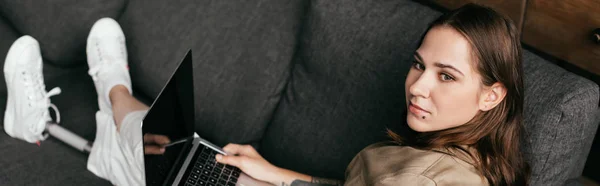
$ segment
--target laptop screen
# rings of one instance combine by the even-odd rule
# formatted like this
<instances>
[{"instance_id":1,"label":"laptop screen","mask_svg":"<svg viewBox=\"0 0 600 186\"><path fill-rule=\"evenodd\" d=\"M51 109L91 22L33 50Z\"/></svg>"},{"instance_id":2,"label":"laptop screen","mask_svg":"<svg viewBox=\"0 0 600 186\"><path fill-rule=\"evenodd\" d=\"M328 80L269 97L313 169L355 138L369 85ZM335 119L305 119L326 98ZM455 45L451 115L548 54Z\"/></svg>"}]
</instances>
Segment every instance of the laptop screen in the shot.
<instances>
[{"instance_id":1,"label":"laptop screen","mask_svg":"<svg viewBox=\"0 0 600 186\"><path fill-rule=\"evenodd\" d=\"M194 128L194 108L192 58L191 51L188 51L185 56L176 69L151 106L143 120L142 134L158 134L167 136L172 141L187 138L193 136ZM191 149L191 139L186 143L182 143L168 147L163 155L144 155L145 175L147 185L161 185L167 182L170 182L169 178L173 179L174 176L170 176L170 174L176 174L176 171L172 171L174 167L180 167L181 161L177 160Z\"/></svg>"}]
</instances>

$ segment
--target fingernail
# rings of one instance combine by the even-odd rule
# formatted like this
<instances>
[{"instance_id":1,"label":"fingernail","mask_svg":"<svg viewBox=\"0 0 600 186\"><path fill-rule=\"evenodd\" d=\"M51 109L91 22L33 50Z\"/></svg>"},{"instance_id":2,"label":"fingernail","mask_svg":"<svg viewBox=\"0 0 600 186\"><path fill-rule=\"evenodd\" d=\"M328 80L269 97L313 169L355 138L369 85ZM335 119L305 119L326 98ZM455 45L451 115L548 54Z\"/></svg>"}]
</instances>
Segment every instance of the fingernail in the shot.
<instances>
[{"instance_id":1,"label":"fingernail","mask_svg":"<svg viewBox=\"0 0 600 186\"><path fill-rule=\"evenodd\" d=\"M222 155L218 154L217 156L216 154L216 160L220 160L219 161L222 159Z\"/></svg>"},{"instance_id":2,"label":"fingernail","mask_svg":"<svg viewBox=\"0 0 600 186\"><path fill-rule=\"evenodd\" d=\"M165 148L161 148L160 151L162 153L166 152L165 151Z\"/></svg>"}]
</instances>

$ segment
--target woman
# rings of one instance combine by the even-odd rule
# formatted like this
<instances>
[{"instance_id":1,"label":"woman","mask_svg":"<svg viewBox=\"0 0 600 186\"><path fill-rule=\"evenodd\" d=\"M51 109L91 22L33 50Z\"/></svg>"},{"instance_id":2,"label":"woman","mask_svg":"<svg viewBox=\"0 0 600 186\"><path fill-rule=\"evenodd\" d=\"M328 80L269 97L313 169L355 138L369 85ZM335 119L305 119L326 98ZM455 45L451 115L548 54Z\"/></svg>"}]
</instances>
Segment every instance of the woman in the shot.
<instances>
[{"instance_id":1,"label":"woman","mask_svg":"<svg viewBox=\"0 0 600 186\"><path fill-rule=\"evenodd\" d=\"M414 62L406 78L405 91L407 107L407 125L413 130L411 134L400 135L388 131L395 143L382 143L371 145L360 152L347 167L345 185L527 185L529 169L519 150L519 141L522 128L523 90L521 59L521 49L518 32L511 20L488 8L473 4L469 4L445 15L434 21L414 54ZM267 162L250 146L228 144L223 150L238 156L216 156L217 162L236 166L252 177L278 185L291 185L312 183L341 184L339 182L317 178L277 167Z\"/></svg>"}]
</instances>

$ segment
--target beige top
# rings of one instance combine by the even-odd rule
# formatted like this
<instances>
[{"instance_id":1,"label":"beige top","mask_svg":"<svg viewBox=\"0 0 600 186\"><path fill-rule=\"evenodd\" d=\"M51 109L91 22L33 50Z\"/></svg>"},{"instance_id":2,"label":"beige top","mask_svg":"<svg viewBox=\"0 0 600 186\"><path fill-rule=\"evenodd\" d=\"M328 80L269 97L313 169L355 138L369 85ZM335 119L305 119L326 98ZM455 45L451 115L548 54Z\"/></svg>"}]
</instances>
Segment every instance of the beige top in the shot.
<instances>
[{"instance_id":1,"label":"beige top","mask_svg":"<svg viewBox=\"0 0 600 186\"><path fill-rule=\"evenodd\" d=\"M345 185L368 185L387 186L408 185L412 186L423 185L431 186L450 185L488 185L487 180L479 174L473 165L473 160L465 153L459 150L421 150L406 146L395 145L388 143L376 143L362 150L352 161L349 165L346 171L346 180Z\"/></svg>"}]
</instances>

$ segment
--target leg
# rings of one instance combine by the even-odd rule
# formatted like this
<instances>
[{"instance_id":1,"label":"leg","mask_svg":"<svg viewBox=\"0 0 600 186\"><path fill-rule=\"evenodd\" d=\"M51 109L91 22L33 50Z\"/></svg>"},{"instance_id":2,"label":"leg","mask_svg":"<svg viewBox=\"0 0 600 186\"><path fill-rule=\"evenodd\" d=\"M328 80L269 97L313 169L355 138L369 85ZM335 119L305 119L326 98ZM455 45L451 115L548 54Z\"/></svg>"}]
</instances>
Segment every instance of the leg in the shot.
<instances>
[{"instance_id":1,"label":"leg","mask_svg":"<svg viewBox=\"0 0 600 186\"><path fill-rule=\"evenodd\" d=\"M114 120L116 125L117 131L120 131L120 127L124 118L130 113L136 111L144 110L148 110L148 106L142 103L131 95L126 87L122 85L117 85L111 89L109 93L109 97L111 101Z\"/></svg>"},{"instance_id":2,"label":"leg","mask_svg":"<svg viewBox=\"0 0 600 186\"><path fill-rule=\"evenodd\" d=\"M147 110L146 106L131 96L131 82L127 65L127 54L123 32L117 22L109 18L104 18L97 21L92 28L87 43L87 53L89 69L88 73L92 78L98 94L98 102L100 110L96 114L96 138L89 155L87 167L92 172L98 176L108 180L115 185L143 185L145 178L143 160L143 146L140 114L132 114ZM136 116L130 119L126 119L130 115ZM123 128L119 125L128 123Z\"/></svg>"},{"instance_id":3,"label":"leg","mask_svg":"<svg viewBox=\"0 0 600 186\"><path fill-rule=\"evenodd\" d=\"M155 136L146 140L146 136L142 136L141 123L148 107L132 96L131 85L127 62L127 54L123 32L117 22L108 18L104 18L97 21L90 32L86 49L88 59L89 73L93 80L98 94L98 102L100 110L96 114L96 138L88 159L88 170L116 185L143 185L145 180L143 155L144 157L144 143L162 144L153 148L145 148L146 153L160 154L164 152L162 145L169 142L168 138Z\"/></svg>"}]
</instances>

